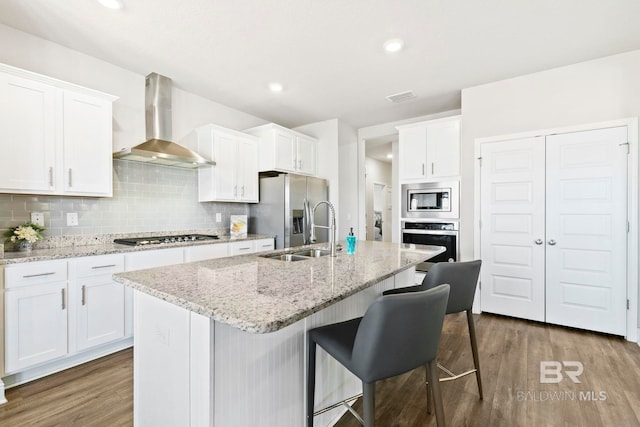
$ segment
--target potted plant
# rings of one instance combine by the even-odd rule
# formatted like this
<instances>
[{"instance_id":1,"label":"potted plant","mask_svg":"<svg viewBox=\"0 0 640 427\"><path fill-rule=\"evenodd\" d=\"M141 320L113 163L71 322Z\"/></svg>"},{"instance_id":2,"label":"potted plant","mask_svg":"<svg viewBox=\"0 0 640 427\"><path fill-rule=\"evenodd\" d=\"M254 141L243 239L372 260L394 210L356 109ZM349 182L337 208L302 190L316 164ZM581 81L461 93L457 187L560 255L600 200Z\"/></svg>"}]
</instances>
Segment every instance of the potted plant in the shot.
<instances>
[{"instance_id":1,"label":"potted plant","mask_svg":"<svg viewBox=\"0 0 640 427\"><path fill-rule=\"evenodd\" d=\"M45 228L37 224L29 222L15 227L10 227L5 234L5 241L13 243L17 248L18 251L31 251L33 243L43 238L41 232L45 230Z\"/></svg>"}]
</instances>

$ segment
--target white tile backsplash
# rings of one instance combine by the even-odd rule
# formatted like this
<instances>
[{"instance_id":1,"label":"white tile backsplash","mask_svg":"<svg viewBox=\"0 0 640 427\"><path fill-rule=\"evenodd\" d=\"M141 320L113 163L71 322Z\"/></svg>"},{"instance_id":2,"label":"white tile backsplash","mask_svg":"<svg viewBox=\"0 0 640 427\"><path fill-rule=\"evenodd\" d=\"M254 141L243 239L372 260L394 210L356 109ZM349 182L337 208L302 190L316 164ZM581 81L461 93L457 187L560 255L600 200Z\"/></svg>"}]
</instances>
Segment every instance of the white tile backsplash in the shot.
<instances>
[{"instance_id":1,"label":"white tile backsplash","mask_svg":"<svg viewBox=\"0 0 640 427\"><path fill-rule=\"evenodd\" d=\"M113 160L113 174L114 190L112 198L99 198L21 195L13 194L0 194L0 233L4 233L7 228L29 221L31 212L43 212L45 216L45 236L83 235L190 230L216 230L221 234L228 234L230 214L249 214L248 204L239 203L197 202L197 171L145 164L119 160ZM72 227L66 226L66 216L67 212L78 212L79 225ZM216 223L214 215L219 211L222 215L222 223Z\"/></svg>"}]
</instances>

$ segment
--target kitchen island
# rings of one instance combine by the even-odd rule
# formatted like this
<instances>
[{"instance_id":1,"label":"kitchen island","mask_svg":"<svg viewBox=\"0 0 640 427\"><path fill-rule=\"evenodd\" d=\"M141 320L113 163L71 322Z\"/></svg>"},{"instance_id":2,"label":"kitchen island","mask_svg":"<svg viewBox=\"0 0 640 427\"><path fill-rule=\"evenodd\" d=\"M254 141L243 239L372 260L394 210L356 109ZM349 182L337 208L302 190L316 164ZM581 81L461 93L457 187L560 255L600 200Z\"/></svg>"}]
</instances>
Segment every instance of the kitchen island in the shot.
<instances>
[{"instance_id":1,"label":"kitchen island","mask_svg":"<svg viewBox=\"0 0 640 427\"><path fill-rule=\"evenodd\" d=\"M134 423L138 426L180 425L185 426L299 426L304 424L306 330L363 315L369 305L386 289L413 285L414 266L442 252L445 248L361 241L354 256L341 251L337 257L324 256L289 262L266 257L283 251L218 259L118 274L114 275L115 280L135 289L134 322ZM319 356L316 407L358 393L360 386L359 381L320 351ZM339 409L316 418L317 426L328 425L341 414Z\"/></svg>"}]
</instances>

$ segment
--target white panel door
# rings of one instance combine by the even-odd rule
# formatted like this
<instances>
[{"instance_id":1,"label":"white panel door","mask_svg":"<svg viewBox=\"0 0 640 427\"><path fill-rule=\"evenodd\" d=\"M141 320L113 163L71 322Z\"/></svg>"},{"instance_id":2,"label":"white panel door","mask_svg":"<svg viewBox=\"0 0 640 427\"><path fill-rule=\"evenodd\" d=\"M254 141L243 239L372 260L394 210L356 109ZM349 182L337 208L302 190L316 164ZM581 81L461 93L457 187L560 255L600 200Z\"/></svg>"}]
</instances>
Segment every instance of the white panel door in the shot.
<instances>
[{"instance_id":1,"label":"white panel door","mask_svg":"<svg viewBox=\"0 0 640 427\"><path fill-rule=\"evenodd\" d=\"M546 322L620 335L626 335L626 255L627 233L627 127L614 128L547 136L547 148L546 289Z\"/></svg>"},{"instance_id":2,"label":"white panel door","mask_svg":"<svg viewBox=\"0 0 640 427\"><path fill-rule=\"evenodd\" d=\"M481 144L481 255L483 262L481 273L481 305L483 311L540 321L544 321L544 267L545 247L543 243L545 234L544 218L545 152L543 137Z\"/></svg>"},{"instance_id":3,"label":"white panel door","mask_svg":"<svg viewBox=\"0 0 640 427\"><path fill-rule=\"evenodd\" d=\"M54 188L54 173L56 146L56 105L58 89L43 83L1 73L0 75L0 144L3 154L0 158L0 191L12 193L52 193Z\"/></svg>"},{"instance_id":4,"label":"white panel door","mask_svg":"<svg viewBox=\"0 0 640 427\"><path fill-rule=\"evenodd\" d=\"M64 160L64 190L66 194L79 195L112 196L112 105L111 101L72 92L64 91L63 130Z\"/></svg>"}]
</instances>

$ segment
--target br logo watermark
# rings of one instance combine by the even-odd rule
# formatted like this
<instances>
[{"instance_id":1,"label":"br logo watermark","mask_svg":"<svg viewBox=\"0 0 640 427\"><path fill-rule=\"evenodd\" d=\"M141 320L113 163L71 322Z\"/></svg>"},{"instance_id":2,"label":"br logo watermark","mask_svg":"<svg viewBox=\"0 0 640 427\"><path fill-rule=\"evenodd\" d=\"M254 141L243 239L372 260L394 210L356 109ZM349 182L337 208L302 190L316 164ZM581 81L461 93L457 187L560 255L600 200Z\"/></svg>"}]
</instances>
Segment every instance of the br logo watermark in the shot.
<instances>
[{"instance_id":1,"label":"br logo watermark","mask_svg":"<svg viewBox=\"0 0 640 427\"><path fill-rule=\"evenodd\" d=\"M539 378L540 384L568 384L575 388L575 384L581 384L580 377L584 372L584 366L582 362L576 361L540 361L539 370ZM526 391L520 390L516 391L516 401L603 401L607 400L607 392L594 390L570 390L532 390Z\"/></svg>"}]
</instances>

